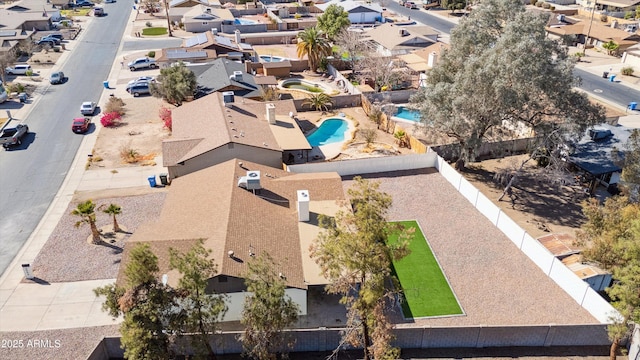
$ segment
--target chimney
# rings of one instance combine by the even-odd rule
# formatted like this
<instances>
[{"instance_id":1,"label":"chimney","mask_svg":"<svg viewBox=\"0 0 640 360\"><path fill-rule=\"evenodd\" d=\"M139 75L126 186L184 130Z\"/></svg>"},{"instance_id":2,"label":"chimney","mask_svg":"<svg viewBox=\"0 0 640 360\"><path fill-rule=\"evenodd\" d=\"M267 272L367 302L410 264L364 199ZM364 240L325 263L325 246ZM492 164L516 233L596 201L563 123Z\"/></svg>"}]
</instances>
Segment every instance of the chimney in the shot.
<instances>
[{"instance_id":1,"label":"chimney","mask_svg":"<svg viewBox=\"0 0 640 360\"><path fill-rule=\"evenodd\" d=\"M431 52L428 57L428 66L431 68L433 68L435 65L437 61L437 56L436 52Z\"/></svg>"},{"instance_id":2,"label":"chimney","mask_svg":"<svg viewBox=\"0 0 640 360\"><path fill-rule=\"evenodd\" d=\"M252 62L251 60L247 60L246 62L245 60L245 72L249 74L250 72L251 74L251 66Z\"/></svg>"},{"instance_id":3,"label":"chimney","mask_svg":"<svg viewBox=\"0 0 640 360\"><path fill-rule=\"evenodd\" d=\"M275 110L275 106L273 103L270 103L266 104L266 120L267 120L269 124L276 124L276 122L275 115L276 117Z\"/></svg>"},{"instance_id":4,"label":"chimney","mask_svg":"<svg viewBox=\"0 0 640 360\"><path fill-rule=\"evenodd\" d=\"M218 35L218 28L212 28L211 31L213 35Z\"/></svg>"},{"instance_id":5,"label":"chimney","mask_svg":"<svg viewBox=\"0 0 640 360\"><path fill-rule=\"evenodd\" d=\"M222 93L224 105L226 107L230 107L234 102L234 92L230 91L227 91Z\"/></svg>"},{"instance_id":6,"label":"chimney","mask_svg":"<svg viewBox=\"0 0 640 360\"><path fill-rule=\"evenodd\" d=\"M297 190L297 200L298 220L301 222L308 222L310 218L309 211L309 194L308 190Z\"/></svg>"},{"instance_id":7,"label":"chimney","mask_svg":"<svg viewBox=\"0 0 640 360\"><path fill-rule=\"evenodd\" d=\"M241 42L240 30L236 29L234 33L235 35L235 40L236 44L240 44Z\"/></svg>"}]
</instances>

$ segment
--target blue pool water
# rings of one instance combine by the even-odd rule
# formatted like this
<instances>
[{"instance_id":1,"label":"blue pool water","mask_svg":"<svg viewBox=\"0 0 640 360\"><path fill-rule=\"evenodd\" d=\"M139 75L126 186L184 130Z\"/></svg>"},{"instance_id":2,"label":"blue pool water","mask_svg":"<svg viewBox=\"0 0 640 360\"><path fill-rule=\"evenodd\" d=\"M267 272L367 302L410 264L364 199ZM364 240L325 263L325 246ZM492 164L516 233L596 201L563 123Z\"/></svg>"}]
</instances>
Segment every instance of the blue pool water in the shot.
<instances>
[{"instance_id":1,"label":"blue pool water","mask_svg":"<svg viewBox=\"0 0 640 360\"><path fill-rule=\"evenodd\" d=\"M257 23L257 22L253 20L243 19L234 19L234 24L237 25L252 25Z\"/></svg>"},{"instance_id":2,"label":"blue pool water","mask_svg":"<svg viewBox=\"0 0 640 360\"><path fill-rule=\"evenodd\" d=\"M342 119L332 118L324 121L318 129L317 129L306 138L311 146L319 146L344 141L346 132L348 128L348 123Z\"/></svg>"},{"instance_id":3,"label":"blue pool water","mask_svg":"<svg viewBox=\"0 0 640 360\"><path fill-rule=\"evenodd\" d=\"M265 55L261 55L260 58L263 62L277 62L284 61L284 58L276 56Z\"/></svg>"},{"instance_id":4,"label":"blue pool water","mask_svg":"<svg viewBox=\"0 0 640 360\"><path fill-rule=\"evenodd\" d=\"M397 114L393 116L403 119L414 122L419 122L421 117L419 111L413 110L403 107L405 106L400 106L399 105Z\"/></svg>"}]
</instances>

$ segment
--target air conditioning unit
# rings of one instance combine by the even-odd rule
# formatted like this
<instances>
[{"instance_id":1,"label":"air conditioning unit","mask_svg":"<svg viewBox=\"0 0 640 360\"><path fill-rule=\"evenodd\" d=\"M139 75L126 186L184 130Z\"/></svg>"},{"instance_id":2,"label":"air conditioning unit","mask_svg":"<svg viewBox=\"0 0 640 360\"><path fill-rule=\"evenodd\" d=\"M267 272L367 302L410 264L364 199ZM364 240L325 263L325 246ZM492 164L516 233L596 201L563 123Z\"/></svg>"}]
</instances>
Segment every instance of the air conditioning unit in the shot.
<instances>
[{"instance_id":1,"label":"air conditioning unit","mask_svg":"<svg viewBox=\"0 0 640 360\"><path fill-rule=\"evenodd\" d=\"M257 190L261 189L260 180L260 171L248 171L246 177L246 189L249 190Z\"/></svg>"},{"instance_id":2,"label":"air conditioning unit","mask_svg":"<svg viewBox=\"0 0 640 360\"><path fill-rule=\"evenodd\" d=\"M224 105L228 107L229 106L234 103L234 92L230 91L228 91L222 93Z\"/></svg>"}]
</instances>

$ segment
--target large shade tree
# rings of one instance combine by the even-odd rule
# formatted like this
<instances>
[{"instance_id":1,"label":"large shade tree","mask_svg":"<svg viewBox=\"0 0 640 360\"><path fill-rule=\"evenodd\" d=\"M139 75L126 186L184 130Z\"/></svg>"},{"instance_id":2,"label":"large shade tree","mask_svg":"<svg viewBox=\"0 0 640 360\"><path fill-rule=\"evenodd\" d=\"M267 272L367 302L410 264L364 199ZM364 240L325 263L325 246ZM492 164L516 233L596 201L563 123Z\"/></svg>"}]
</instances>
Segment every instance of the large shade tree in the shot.
<instances>
[{"instance_id":1,"label":"large shade tree","mask_svg":"<svg viewBox=\"0 0 640 360\"><path fill-rule=\"evenodd\" d=\"M336 4L330 4L327 8L317 19L317 24L318 28L325 32L329 40L334 41L339 33L349 27L351 23L349 19L349 14L345 11L343 7Z\"/></svg>"},{"instance_id":2,"label":"large shade tree","mask_svg":"<svg viewBox=\"0 0 640 360\"><path fill-rule=\"evenodd\" d=\"M171 66L163 69L162 68L158 77L157 82L152 82L150 87L151 93L155 96L164 98L167 101L174 104L179 105L188 98L194 96L197 86L196 75L181 61Z\"/></svg>"},{"instance_id":3,"label":"large shade tree","mask_svg":"<svg viewBox=\"0 0 640 360\"><path fill-rule=\"evenodd\" d=\"M298 33L297 52L298 57L301 58L306 55L308 59L310 70L315 72L317 69L321 59L331 54L332 49L323 31L316 27L310 27Z\"/></svg>"},{"instance_id":4,"label":"large shade tree","mask_svg":"<svg viewBox=\"0 0 640 360\"><path fill-rule=\"evenodd\" d=\"M572 75L575 59L569 56L566 47L546 36L545 26L549 16L524 11L524 6L520 0L485 0L451 32L451 49L445 52L429 74L425 86L412 99L412 103L421 110L423 123L429 128L453 138L461 147L461 158L466 161L474 160L481 143L489 141L497 141L514 134L509 129L516 129L525 125L541 136L561 130L577 134L582 133L587 127L604 119L602 108L592 104L586 95L573 89L580 81Z\"/></svg>"}]
</instances>

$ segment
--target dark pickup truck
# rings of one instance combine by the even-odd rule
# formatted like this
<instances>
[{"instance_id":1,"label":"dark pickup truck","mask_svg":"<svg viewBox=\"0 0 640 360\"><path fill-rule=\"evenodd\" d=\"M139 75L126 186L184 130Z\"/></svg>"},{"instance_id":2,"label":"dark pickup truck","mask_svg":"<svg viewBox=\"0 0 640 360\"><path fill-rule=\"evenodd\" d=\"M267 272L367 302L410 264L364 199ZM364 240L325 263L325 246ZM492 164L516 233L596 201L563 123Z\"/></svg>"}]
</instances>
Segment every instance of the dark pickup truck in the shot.
<instances>
[{"instance_id":1,"label":"dark pickup truck","mask_svg":"<svg viewBox=\"0 0 640 360\"><path fill-rule=\"evenodd\" d=\"M0 144L7 150L10 146L19 145L21 144L21 140L29 131L28 126L23 124L19 124L14 127L5 127L0 135Z\"/></svg>"}]
</instances>

